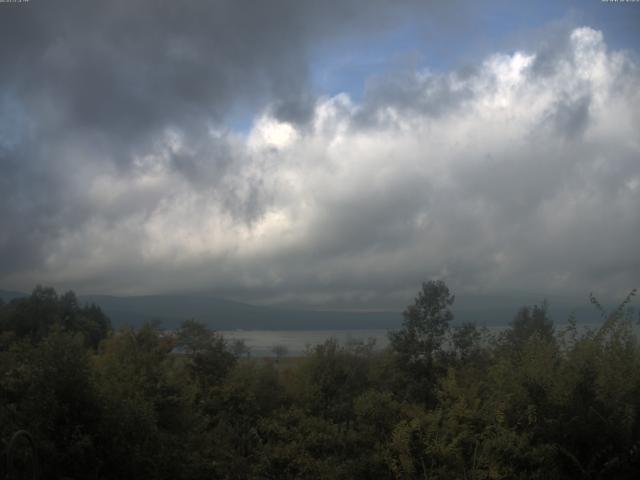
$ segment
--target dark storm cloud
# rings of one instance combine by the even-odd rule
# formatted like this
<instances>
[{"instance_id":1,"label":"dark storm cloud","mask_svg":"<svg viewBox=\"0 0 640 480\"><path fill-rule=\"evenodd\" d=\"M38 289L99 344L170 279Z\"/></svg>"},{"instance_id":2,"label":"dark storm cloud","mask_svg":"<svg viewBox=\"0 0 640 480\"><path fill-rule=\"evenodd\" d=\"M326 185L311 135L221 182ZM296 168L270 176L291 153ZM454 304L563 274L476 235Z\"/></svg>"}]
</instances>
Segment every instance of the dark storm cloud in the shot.
<instances>
[{"instance_id":1,"label":"dark storm cloud","mask_svg":"<svg viewBox=\"0 0 640 480\"><path fill-rule=\"evenodd\" d=\"M166 129L176 129L184 133L191 148L169 153L171 168L199 186L206 182L212 187L224 183L227 171L239 162L225 138L205 138L207 125L222 126L229 109L238 105L251 108L269 102L278 118L292 123L309 121L314 103L309 84L308 55L316 42L344 34L352 28L362 32L385 26L396 13L387 11L382 2L345 1L335 2L280 1L276 2L216 1L124 1L97 2L62 0L2 6L0 13L0 89L6 105L0 109L0 169L2 174L1 214L11 227L3 233L0 244L3 272L40 264L50 241L63 229L73 230L99 212L88 211L81 197L84 186L68 180L86 169L88 174L109 173L114 166L126 177L136 157L156 149ZM231 185L220 195L233 213L251 220L261 213L260 180L255 178L249 193L238 194ZM134 206L138 209L152 208L153 196Z\"/></svg>"},{"instance_id":2,"label":"dark storm cloud","mask_svg":"<svg viewBox=\"0 0 640 480\"><path fill-rule=\"evenodd\" d=\"M40 153L36 147L25 145L21 145L10 149L0 147L0 216L3 226L0 236L0 272L5 273L39 266L42 260L41 248L52 231L56 229L55 218L57 210L56 206L64 195L64 185L54 183L46 171L41 171L29 160Z\"/></svg>"},{"instance_id":3,"label":"dark storm cloud","mask_svg":"<svg viewBox=\"0 0 640 480\"><path fill-rule=\"evenodd\" d=\"M273 113L274 117L281 121L303 126L307 124L313 116L314 100L311 95L295 95L277 101L273 108Z\"/></svg>"},{"instance_id":4,"label":"dark storm cloud","mask_svg":"<svg viewBox=\"0 0 640 480\"><path fill-rule=\"evenodd\" d=\"M304 27L293 8L278 8L267 3L225 2L130 2L118 0L114 2L36 2L20 10L14 9L4 16L2 34L2 57L11 82L21 94L34 94L33 103L43 100L52 101L69 127L99 130L126 137L168 122L181 122L195 115L219 119L236 97L272 90L277 94L284 82L288 94L304 88L306 81L304 58L305 42L291 40L300 38Z\"/></svg>"},{"instance_id":5,"label":"dark storm cloud","mask_svg":"<svg viewBox=\"0 0 640 480\"><path fill-rule=\"evenodd\" d=\"M403 9L388 10L383 2L352 0L337 2L304 2L285 0L275 2L219 1L136 1L84 2L65 0L54 2L34 2L21 8L2 9L0 37L4 87L12 86L19 97L35 110L42 108L41 101L56 107L56 117L68 127L95 130L126 139L169 123L182 123L204 116L209 119L220 120L233 102L254 101L265 95L275 103L281 103L282 115L293 118L308 110L309 96L307 56L314 43L345 34L345 29L355 29L360 34L384 26Z\"/></svg>"}]
</instances>

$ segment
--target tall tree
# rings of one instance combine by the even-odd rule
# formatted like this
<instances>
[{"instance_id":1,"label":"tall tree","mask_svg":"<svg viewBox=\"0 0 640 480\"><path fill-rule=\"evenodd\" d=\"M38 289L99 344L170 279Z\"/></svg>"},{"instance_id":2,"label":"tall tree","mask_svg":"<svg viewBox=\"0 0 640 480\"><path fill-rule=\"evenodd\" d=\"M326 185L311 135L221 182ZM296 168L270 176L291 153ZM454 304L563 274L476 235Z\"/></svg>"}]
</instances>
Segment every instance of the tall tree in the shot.
<instances>
[{"instance_id":1,"label":"tall tree","mask_svg":"<svg viewBox=\"0 0 640 480\"><path fill-rule=\"evenodd\" d=\"M433 280L424 283L413 304L408 306L403 313L404 319L402 328L398 331L388 333L391 346L396 355L399 367L409 376L407 386L412 397L420 397L428 403L432 398L433 389L436 375L436 362L441 355L443 343L453 317L451 309L455 299L443 280Z\"/></svg>"},{"instance_id":2,"label":"tall tree","mask_svg":"<svg viewBox=\"0 0 640 480\"><path fill-rule=\"evenodd\" d=\"M554 336L554 329L553 322L549 315L547 302L544 300L540 306L536 305L531 307L525 306L519 310L511 323L511 328L504 333L509 344L517 349L521 349L528 340L535 335L550 342Z\"/></svg>"},{"instance_id":3,"label":"tall tree","mask_svg":"<svg viewBox=\"0 0 640 480\"><path fill-rule=\"evenodd\" d=\"M182 349L189 360L189 369L194 379L200 386L205 393L211 386L221 383L237 361L237 356L232 352L223 336L211 330L205 325L194 320L185 320L177 332L177 346Z\"/></svg>"}]
</instances>

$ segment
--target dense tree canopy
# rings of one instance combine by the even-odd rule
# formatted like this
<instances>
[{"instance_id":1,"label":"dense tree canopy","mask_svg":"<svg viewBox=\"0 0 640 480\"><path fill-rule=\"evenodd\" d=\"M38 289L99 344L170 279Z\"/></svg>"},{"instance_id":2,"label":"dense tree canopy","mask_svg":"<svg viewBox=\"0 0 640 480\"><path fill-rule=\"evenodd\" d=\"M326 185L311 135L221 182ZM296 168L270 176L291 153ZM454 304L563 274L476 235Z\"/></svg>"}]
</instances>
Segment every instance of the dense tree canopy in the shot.
<instances>
[{"instance_id":1,"label":"dense tree canopy","mask_svg":"<svg viewBox=\"0 0 640 480\"><path fill-rule=\"evenodd\" d=\"M405 321L400 330L390 333L390 348L376 350L371 342L353 342L343 345L333 339L309 349L303 357L250 358L245 351L196 321L188 319L177 332L164 331L154 324L114 331L98 307L80 305L73 292L59 295L50 288L37 287L31 296L0 304L0 437L3 451L0 478L5 477L6 443L15 431L28 430L36 443L43 478L108 479L389 479L636 478L640 469L640 346L628 307L634 292L612 313L602 308L604 324L592 330L579 327L575 318L561 328L552 323L546 305L522 307L504 332L494 336L472 324L454 325L451 309L454 297L443 282L427 282L405 312Z\"/></svg>"}]
</instances>

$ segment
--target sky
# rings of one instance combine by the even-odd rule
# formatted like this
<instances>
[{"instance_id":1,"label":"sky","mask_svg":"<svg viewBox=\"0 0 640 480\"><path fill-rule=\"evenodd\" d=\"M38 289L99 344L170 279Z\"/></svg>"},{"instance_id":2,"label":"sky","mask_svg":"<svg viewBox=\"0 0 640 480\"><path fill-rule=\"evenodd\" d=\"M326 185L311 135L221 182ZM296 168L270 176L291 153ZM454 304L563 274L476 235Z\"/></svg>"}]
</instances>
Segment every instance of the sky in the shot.
<instances>
[{"instance_id":1,"label":"sky","mask_svg":"<svg viewBox=\"0 0 640 480\"><path fill-rule=\"evenodd\" d=\"M173 2L156 0L32 1L0 4L0 289L29 291L38 283L78 292L128 295L203 292L250 302L328 308L397 308L412 298L423 280L442 279L459 295L523 292L584 297L591 291L605 298L619 298L640 283L640 2L564 1L509 2L491 1L276 0L267 2L232 0Z\"/></svg>"}]
</instances>

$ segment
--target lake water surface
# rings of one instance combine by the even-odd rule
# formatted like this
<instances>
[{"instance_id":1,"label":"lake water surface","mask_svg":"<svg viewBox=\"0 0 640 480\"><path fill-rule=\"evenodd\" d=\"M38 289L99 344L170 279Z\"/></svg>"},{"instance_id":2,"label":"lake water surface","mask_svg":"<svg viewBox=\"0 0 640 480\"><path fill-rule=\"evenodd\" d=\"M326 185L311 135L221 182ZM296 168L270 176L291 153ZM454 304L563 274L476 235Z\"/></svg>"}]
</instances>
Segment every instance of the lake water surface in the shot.
<instances>
[{"instance_id":1,"label":"lake water surface","mask_svg":"<svg viewBox=\"0 0 640 480\"><path fill-rule=\"evenodd\" d=\"M282 346L286 348L287 355L294 356L302 355L307 348L323 343L332 337L342 344L352 341L366 341L371 338L375 340L375 348L383 348L388 344L387 329L373 329L369 330L245 330L219 331L225 338L232 341L238 339L244 340L246 344L250 349L251 356L275 356L272 350L274 346Z\"/></svg>"},{"instance_id":2,"label":"lake water surface","mask_svg":"<svg viewBox=\"0 0 640 480\"><path fill-rule=\"evenodd\" d=\"M356 330L228 330L219 332L228 340L243 340L250 351L251 356L262 357L275 356L273 349L276 345L285 347L287 356L298 356L304 354L308 348L323 343L330 338L334 338L341 344L356 341L366 341L370 339L375 340L375 349L382 349L389 344L387 329L360 329ZM490 334L496 335L508 326L492 326L486 328ZM580 330L597 328L597 324L588 323L579 325ZM566 328L566 324L556 324L556 332ZM640 333L636 324L635 332Z\"/></svg>"}]
</instances>

